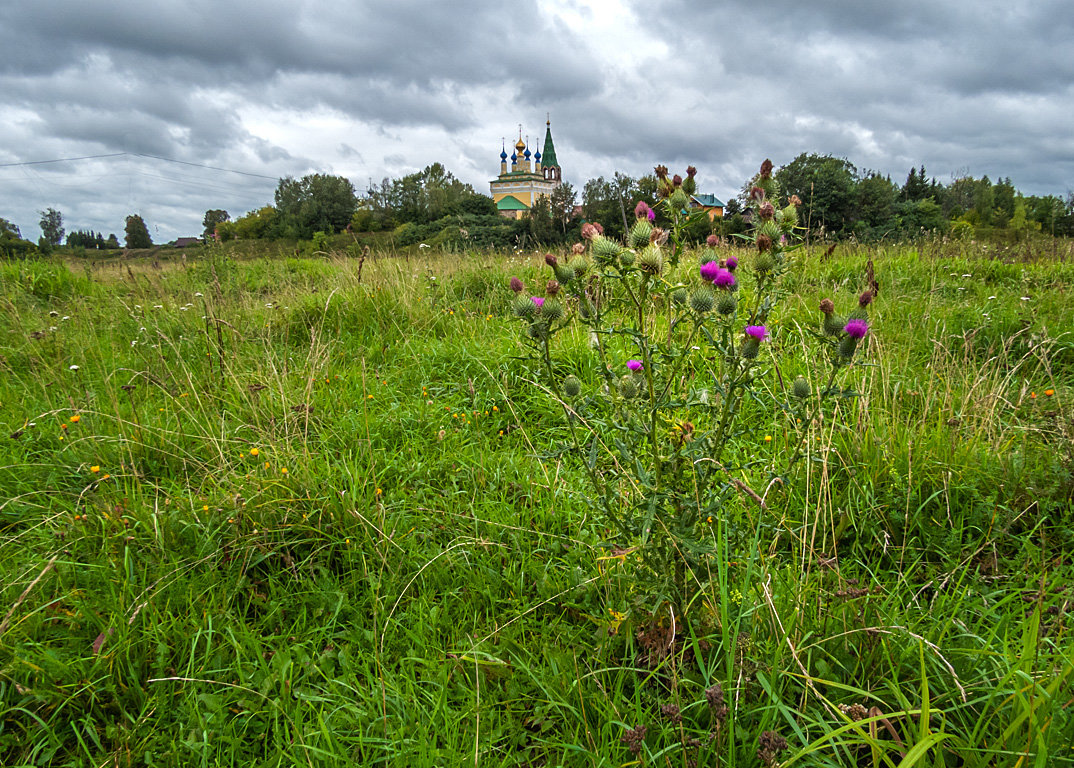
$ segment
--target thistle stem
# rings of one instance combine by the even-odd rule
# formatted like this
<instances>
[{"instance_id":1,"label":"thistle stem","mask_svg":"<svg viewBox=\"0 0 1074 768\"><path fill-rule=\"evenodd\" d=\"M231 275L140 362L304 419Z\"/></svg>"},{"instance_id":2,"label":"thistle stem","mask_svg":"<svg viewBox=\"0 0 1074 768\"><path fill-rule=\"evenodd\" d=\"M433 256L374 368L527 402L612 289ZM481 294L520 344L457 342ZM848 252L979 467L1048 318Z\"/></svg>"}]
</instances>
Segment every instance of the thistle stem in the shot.
<instances>
[{"instance_id":1,"label":"thistle stem","mask_svg":"<svg viewBox=\"0 0 1074 768\"><path fill-rule=\"evenodd\" d=\"M542 346L544 361L549 387L562 407L567 421L575 451L582 457L582 450L574 420L574 412L566 403L553 374L550 350L550 335L545 335ZM618 514L613 511L609 498L608 488L600 483L595 471L583 457L582 462L592 486L596 492L601 497L605 512L627 540L631 539L631 534Z\"/></svg>"},{"instance_id":2,"label":"thistle stem","mask_svg":"<svg viewBox=\"0 0 1074 768\"><path fill-rule=\"evenodd\" d=\"M830 392L839 369L838 366L833 365L828 381L823 390L819 393L817 402L805 423L801 434L798 441L798 445L794 454L788 462L784 471L784 475L788 474L793 467L803 455L808 444L808 438L809 430L814 420L821 409Z\"/></svg>"}]
</instances>

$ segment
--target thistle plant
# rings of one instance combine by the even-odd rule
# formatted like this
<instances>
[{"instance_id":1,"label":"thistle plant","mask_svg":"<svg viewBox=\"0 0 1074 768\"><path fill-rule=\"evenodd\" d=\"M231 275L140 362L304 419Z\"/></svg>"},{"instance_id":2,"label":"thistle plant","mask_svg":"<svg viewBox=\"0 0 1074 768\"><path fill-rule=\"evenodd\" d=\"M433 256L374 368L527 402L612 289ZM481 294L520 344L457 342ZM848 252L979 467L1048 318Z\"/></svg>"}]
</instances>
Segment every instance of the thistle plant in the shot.
<instances>
[{"instance_id":1,"label":"thistle plant","mask_svg":"<svg viewBox=\"0 0 1074 768\"><path fill-rule=\"evenodd\" d=\"M672 223L669 232L655 226L648 205L639 204L625 244L604 235L597 224L583 226L583 243L567 257L545 256L556 286L543 297L526 295L520 280L513 279L514 313L525 326L525 340L540 365L548 391L562 404L570 434L568 447L583 465L590 484L588 496L609 533L609 545L635 553L636 577L651 595L679 609L688 601L691 583L704 583L705 561L715 553L711 525L726 518L731 499L744 493L758 499L740 477L756 460L736 447L754 431L753 412L783 410L800 415L806 425L834 390L835 378L853 359L868 328L866 317L834 318L834 308L815 339L828 348L829 382L816 393L805 378L794 381L788 401L777 400L776 388L757 386L778 361L772 360L770 321L783 297L782 278L793 266L792 254L798 247L798 200L792 197L783 207L767 160L749 196L756 227L745 239L751 251L741 258L714 250L719 240L711 237L696 262L686 259L684 232L691 220L681 179L657 168L664 217ZM555 336L575 323L586 326L602 381L589 383L555 363Z\"/></svg>"}]
</instances>

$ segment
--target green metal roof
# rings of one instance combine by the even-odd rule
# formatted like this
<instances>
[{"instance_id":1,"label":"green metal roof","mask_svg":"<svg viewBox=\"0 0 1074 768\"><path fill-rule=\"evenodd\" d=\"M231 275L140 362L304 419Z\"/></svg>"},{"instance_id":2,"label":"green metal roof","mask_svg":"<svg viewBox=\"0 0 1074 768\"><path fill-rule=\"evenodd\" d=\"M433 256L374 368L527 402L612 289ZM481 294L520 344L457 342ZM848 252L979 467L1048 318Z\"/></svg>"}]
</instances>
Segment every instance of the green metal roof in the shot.
<instances>
[{"instance_id":1,"label":"green metal roof","mask_svg":"<svg viewBox=\"0 0 1074 768\"><path fill-rule=\"evenodd\" d=\"M544 143L544 147L542 151L542 167L558 167L558 162L556 158L555 150L550 129L550 122L546 122L546 134Z\"/></svg>"},{"instance_id":2,"label":"green metal roof","mask_svg":"<svg viewBox=\"0 0 1074 768\"><path fill-rule=\"evenodd\" d=\"M529 207L513 196L508 195L497 202L497 210L529 210Z\"/></svg>"},{"instance_id":3,"label":"green metal roof","mask_svg":"<svg viewBox=\"0 0 1074 768\"><path fill-rule=\"evenodd\" d=\"M699 193L691 196L699 205L707 207L724 207L724 203L721 201L713 194L704 193L704 194Z\"/></svg>"}]
</instances>

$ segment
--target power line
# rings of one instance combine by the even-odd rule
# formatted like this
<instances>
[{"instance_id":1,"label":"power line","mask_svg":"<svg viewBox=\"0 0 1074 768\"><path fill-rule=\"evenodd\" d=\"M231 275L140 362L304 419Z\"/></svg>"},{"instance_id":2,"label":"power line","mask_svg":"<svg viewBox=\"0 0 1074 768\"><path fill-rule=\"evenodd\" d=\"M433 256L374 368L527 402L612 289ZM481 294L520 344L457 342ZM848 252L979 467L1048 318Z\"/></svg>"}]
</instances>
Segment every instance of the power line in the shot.
<instances>
[{"instance_id":1,"label":"power line","mask_svg":"<svg viewBox=\"0 0 1074 768\"><path fill-rule=\"evenodd\" d=\"M45 160L17 162L13 163L1 163L0 167L10 167L36 165L94 159L125 156L129 153L124 152L115 153L69 158L64 158Z\"/></svg>"},{"instance_id":2,"label":"power line","mask_svg":"<svg viewBox=\"0 0 1074 768\"><path fill-rule=\"evenodd\" d=\"M119 152L112 153L77 157L7 163L0 163L0 168L38 165L117 157L139 157L223 172L233 173L246 176L276 181L276 177L238 170L179 160L175 159L143 153Z\"/></svg>"},{"instance_id":3,"label":"power line","mask_svg":"<svg viewBox=\"0 0 1074 768\"><path fill-rule=\"evenodd\" d=\"M190 166L226 172L234 173L247 176L277 181L277 177L275 177L232 169L225 168L201 164L141 153L122 153L125 154L130 154L134 156L148 158Z\"/></svg>"},{"instance_id":4,"label":"power line","mask_svg":"<svg viewBox=\"0 0 1074 768\"><path fill-rule=\"evenodd\" d=\"M137 171L132 173L134 173L139 176L152 179L156 179L172 183L184 184L201 188L230 193L234 191L232 188L214 185L209 183L181 178L168 177Z\"/></svg>"}]
</instances>

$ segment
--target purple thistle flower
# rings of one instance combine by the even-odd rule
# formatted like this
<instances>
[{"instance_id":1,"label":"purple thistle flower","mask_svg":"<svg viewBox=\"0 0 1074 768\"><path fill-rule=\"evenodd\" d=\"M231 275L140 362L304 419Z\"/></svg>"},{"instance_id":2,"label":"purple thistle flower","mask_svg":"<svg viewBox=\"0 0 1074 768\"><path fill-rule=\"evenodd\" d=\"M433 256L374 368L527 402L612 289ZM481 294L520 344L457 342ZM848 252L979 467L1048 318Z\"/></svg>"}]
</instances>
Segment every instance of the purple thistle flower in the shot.
<instances>
[{"instance_id":1,"label":"purple thistle flower","mask_svg":"<svg viewBox=\"0 0 1074 768\"><path fill-rule=\"evenodd\" d=\"M868 330L868 323L862 319L857 318L849 320L844 329L848 336L859 340L867 334Z\"/></svg>"},{"instance_id":2,"label":"purple thistle flower","mask_svg":"<svg viewBox=\"0 0 1074 768\"><path fill-rule=\"evenodd\" d=\"M701 265L700 270L701 278L707 282L713 282L717 277L721 270L717 262L713 261L709 261Z\"/></svg>"},{"instance_id":3,"label":"purple thistle flower","mask_svg":"<svg viewBox=\"0 0 1074 768\"><path fill-rule=\"evenodd\" d=\"M726 259L726 269L730 272L734 272L738 265L738 261L735 256L731 256Z\"/></svg>"},{"instance_id":4,"label":"purple thistle flower","mask_svg":"<svg viewBox=\"0 0 1074 768\"><path fill-rule=\"evenodd\" d=\"M510 287L513 292L518 293L524 289L524 285L522 281L517 277L512 276L510 280Z\"/></svg>"},{"instance_id":5,"label":"purple thistle flower","mask_svg":"<svg viewBox=\"0 0 1074 768\"><path fill-rule=\"evenodd\" d=\"M641 361L634 359L627 361L627 368L631 371L635 373L639 371L643 368L643 364Z\"/></svg>"},{"instance_id":6,"label":"purple thistle flower","mask_svg":"<svg viewBox=\"0 0 1074 768\"><path fill-rule=\"evenodd\" d=\"M719 288L728 289L734 286L735 282L735 279L731 272L725 269L719 269L718 272L713 280L713 285Z\"/></svg>"},{"instance_id":7,"label":"purple thistle flower","mask_svg":"<svg viewBox=\"0 0 1074 768\"><path fill-rule=\"evenodd\" d=\"M647 213L647 217L650 222L654 221L656 217L655 211L653 209L649 208Z\"/></svg>"},{"instance_id":8,"label":"purple thistle flower","mask_svg":"<svg viewBox=\"0 0 1074 768\"><path fill-rule=\"evenodd\" d=\"M636 218L640 219L649 217L650 208L647 203L643 201L639 201L636 206L634 211Z\"/></svg>"},{"instance_id":9,"label":"purple thistle flower","mask_svg":"<svg viewBox=\"0 0 1074 768\"><path fill-rule=\"evenodd\" d=\"M533 296L531 299L535 306L539 309L543 307L545 300L543 297Z\"/></svg>"},{"instance_id":10,"label":"purple thistle flower","mask_svg":"<svg viewBox=\"0 0 1074 768\"><path fill-rule=\"evenodd\" d=\"M759 342L763 341L767 336L767 331L765 326L761 325L752 325L746 327L745 331L747 335Z\"/></svg>"}]
</instances>

